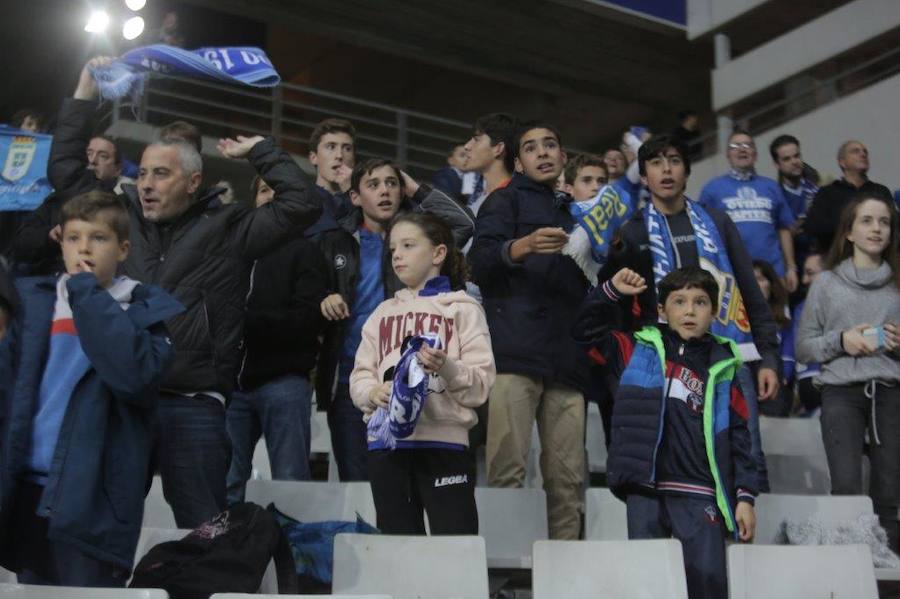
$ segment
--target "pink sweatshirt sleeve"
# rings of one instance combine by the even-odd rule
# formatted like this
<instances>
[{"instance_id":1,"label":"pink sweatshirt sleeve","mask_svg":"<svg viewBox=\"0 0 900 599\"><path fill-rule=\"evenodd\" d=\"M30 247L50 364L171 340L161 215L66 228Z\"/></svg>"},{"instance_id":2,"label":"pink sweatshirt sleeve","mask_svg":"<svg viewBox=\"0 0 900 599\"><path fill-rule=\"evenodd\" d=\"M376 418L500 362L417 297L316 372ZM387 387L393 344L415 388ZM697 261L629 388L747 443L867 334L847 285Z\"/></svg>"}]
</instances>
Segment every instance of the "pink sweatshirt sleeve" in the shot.
<instances>
[{"instance_id":1,"label":"pink sweatshirt sleeve","mask_svg":"<svg viewBox=\"0 0 900 599\"><path fill-rule=\"evenodd\" d=\"M366 414L372 413L376 406L369 401L369 397L373 389L380 385L378 357L378 324L381 312L380 308L377 308L366 321L362 329L362 338L356 353L354 368L350 376L349 384L351 398L355 406Z\"/></svg>"},{"instance_id":2,"label":"pink sweatshirt sleeve","mask_svg":"<svg viewBox=\"0 0 900 599\"><path fill-rule=\"evenodd\" d=\"M463 406L472 408L485 404L496 376L496 371L489 331L484 312L482 307L467 303L457 316L457 323L460 348L460 355L458 359L448 358L440 374L447 382L446 395Z\"/></svg>"}]
</instances>

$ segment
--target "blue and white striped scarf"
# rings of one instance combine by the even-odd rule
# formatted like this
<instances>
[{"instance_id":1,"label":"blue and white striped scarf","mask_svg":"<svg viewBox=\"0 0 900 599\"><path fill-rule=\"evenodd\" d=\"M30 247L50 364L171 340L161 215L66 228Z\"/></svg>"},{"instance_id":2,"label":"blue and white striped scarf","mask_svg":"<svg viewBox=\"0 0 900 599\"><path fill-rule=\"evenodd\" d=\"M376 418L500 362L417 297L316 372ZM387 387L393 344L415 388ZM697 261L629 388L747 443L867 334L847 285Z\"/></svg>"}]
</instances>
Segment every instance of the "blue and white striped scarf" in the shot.
<instances>
[{"instance_id":1,"label":"blue and white striped scarf","mask_svg":"<svg viewBox=\"0 0 900 599\"><path fill-rule=\"evenodd\" d=\"M753 341L749 319L725 246L711 217L702 206L685 198L685 207L694 231L700 267L712 274L719 286L719 309L713 321L711 329L712 333L730 339L736 343L745 362L760 360L760 355ZM660 214L650 201L643 209L649 240L649 247L653 261L653 271L656 288L664 277L676 268L673 243L666 217Z\"/></svg>"},{"instance_id":2,"label":"blue and white striped scarf","mask_svg":"<svg viewBox=\"0 0 900 599\"><path fill-rule=\"evenodd\" d=\"M142 95L144 82L149 72L210 79L222 82L255 87L274 87L280 83L280 78L266 54L260 48L244 47L203 48L195 50L188 50L161 44L157 44L130 50L108 66L93 69L92 73L98 84L101 97L105 99L118 99L130 94L137 96Z\"/></svg>"}]
</instances>

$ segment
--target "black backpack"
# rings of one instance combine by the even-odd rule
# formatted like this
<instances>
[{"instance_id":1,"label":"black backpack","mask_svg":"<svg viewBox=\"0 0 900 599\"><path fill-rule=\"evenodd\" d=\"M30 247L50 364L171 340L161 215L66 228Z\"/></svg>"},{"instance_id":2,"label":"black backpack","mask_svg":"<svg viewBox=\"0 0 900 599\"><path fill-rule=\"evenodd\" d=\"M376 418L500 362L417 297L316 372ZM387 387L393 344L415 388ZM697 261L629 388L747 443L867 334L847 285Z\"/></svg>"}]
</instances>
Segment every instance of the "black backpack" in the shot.
<instances>
[{"instance_id":1,"label":"black backpack","mask_svg":"<svg viewBox=\"0 0 900 599\"><path fill-rule=\"evenodd\" d=\"M277 573L279 594L296 594L298 590L294 561L289 544L273 513L253 503L239 503L202 525L180 540L161 543L153 547L136 565L130 588L160 588L166 590L172 599L207 599L213 593L257 593L270 559L274 559Z\"/></svg>"}]
</instances>

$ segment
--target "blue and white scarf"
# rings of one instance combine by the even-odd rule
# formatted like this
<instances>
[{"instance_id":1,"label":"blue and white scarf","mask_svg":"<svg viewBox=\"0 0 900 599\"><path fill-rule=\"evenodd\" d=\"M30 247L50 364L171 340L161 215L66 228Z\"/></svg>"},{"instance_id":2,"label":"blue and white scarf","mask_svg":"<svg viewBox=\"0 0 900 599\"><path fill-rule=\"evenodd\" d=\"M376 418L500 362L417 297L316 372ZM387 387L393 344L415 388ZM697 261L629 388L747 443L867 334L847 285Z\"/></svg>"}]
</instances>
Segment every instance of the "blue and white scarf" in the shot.
<instances>
[{"instance_id":1,"label":"blue and white scarf","mask_svg":"<svg viewBox=\"0 0 900 599\"><path fill-rule=\"evenodd\" d=\"M368 443L392 449L395 448L398 439L404 439L412 435L422 411L428 394L429 378L416 356L420 348L426 344L434 348L440 348L441 342L439 337L431 332L409 338L408 344L395 368L389 405L388 409L378 408L367 423Z\"/></svg>"},{"instance_id":2,"label":"blue and white scarf","mask_svg":"<svg viewBox=\"0 0 900 599\"><path fill-rule=\"evenodd\" d=\"M685 205L695 236L700 267L712 274L719 286L719 310L713 321L711 329L714 334L730 339L738 345L744 362L760 360L761 358L752 338L749 318L730 263L725 246L712 219L703 207L686 198ZM644 207L644 214L649 240L649 246L653 260L653 271L656 288L665 276L675 269L674 249L670 230L664 215L660 214L651 202Z\"/></svg>"},{"instance_id":3,"label":"blue and white scarf","mask_svg":"<svg viewBox=\"0 0 900 599\"><path fill-rule=\"evenodd\" d=\"M569 256L580 266L590 284L596 284L597 274L608 258L610 245L617 230L636 210L636 198L632 198L628 193L611 185L606 185L600 189L594 198L581 202L568 202L569 210L578 226L571 231L569 240L562 253Z\"/></svg>"},{"instance_id":4,"label":"blue and white scarf","mask_svg":"<svg viewBox=\"0 0 900 599\"><path fill-rule=\"evenodd\" d=\"M211 79L222 82L255 87L274 87L280 83L280 78L266 54L258 48L249 47L201 48L194 51L161 44L157 44L130 50L108 66L93 69L92 73L98 84L101 97L105 99L118 99L130 94L137 96L142 95L144 82L149 72Z\"/></svg>"}]
</instances>

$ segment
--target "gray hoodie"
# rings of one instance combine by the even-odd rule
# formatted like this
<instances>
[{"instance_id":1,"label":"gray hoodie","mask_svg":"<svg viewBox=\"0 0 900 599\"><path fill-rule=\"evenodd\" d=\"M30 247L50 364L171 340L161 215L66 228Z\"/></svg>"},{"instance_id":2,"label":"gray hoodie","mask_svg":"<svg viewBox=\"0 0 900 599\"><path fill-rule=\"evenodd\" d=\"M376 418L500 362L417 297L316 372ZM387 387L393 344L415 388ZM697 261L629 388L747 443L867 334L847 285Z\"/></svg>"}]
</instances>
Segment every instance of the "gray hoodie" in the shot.
<instances>
[{"instance_id":1,"label":"gray hoodie","mask_svg":"<svg viewBox=\"0 0 900 599\"><path fill-rule=\"evenodd\" d=\"M841 345L841 332L863 323L879 326L889 322L900 324L900 296L889 265L884 262L879 267L871 269L857 269L850 258L840 263L834 270L822 272L811 286L802 314L797 340L796 357L799 362L821 362L822 371L816 382L821 384L844 385L867 382L875 379L890 383L900 383L900 354L882 350L871 356L854 357L845 353Z\"/></svg>"}]
</instances>

